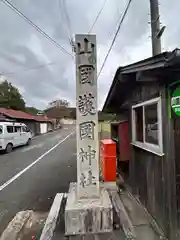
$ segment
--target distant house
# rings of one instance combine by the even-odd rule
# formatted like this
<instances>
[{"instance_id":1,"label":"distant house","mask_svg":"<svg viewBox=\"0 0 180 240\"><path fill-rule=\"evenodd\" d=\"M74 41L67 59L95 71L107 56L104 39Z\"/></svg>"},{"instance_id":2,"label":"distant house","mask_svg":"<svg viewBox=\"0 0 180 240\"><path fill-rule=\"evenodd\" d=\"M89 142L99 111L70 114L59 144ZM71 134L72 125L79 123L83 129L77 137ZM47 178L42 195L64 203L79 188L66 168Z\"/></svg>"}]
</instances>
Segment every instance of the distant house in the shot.
<instances>
[{"instance_id":1,"label":"distant house","mask_svg":"<svg viewBox=\"0 0 180 240\"><path fill-rule=\"evenodd\" d=\"M72 108L68 107L64 107L65 106L61 107L52 107L45 110L45 115L46 113L47 117L56 119L56 124L57 126L61 123L67 124L65 123L69 122L73 123L75 121L76 117L76 108L70 107Z\"/></svg>"},{"instance_id":2,"label":"distant house","mask_svg":"<svg viewBox=\"0 0 180 240\"><path fill-rule=\"evenodd\" d=\"M37 123L39 128L38 129L38 134L43 134L47 132L52 131L54 130L55 122L55 120L53 119L51 119L46 116L36 115L38 116L34 116L34 118L36 122Z\"/></svg>"},{"instance_id":3,"label":"distant house","mask_svg":"<svg viewBox=\"0 0 180 240\"><path fill-rule=\"evenodd\" d=\"M12 109L0 108L0 121L5 121L6 119L24 123L30 128L34 136L35 135L43 134L51 130L53 130L54 126L53 125L53 120L44 116L34 116L30 114L26 113L22 111L14 110Z\"/></svg>"}]
</instances>

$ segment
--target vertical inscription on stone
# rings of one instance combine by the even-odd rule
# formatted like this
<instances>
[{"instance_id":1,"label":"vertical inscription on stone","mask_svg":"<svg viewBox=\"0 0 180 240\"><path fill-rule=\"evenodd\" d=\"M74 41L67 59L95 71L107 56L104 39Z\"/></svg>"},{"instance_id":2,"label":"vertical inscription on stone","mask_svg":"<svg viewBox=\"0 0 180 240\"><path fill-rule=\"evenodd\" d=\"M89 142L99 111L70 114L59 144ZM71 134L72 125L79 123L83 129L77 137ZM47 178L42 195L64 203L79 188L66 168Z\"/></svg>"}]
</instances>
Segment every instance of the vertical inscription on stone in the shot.
<instances>
[{"instance_id":1,"label":"vertical inscription on stone","mask_svg":"<svg viewBox=\"0 0 180 240\"><path fill-rule=\"evenodd\" d=\"M86 138L88 138L94 140L94 131L95 123L91 121L86 121L88 122L83 122L79 124L80 134L80 139L83 140Z\"/></svg>"},{"instance_id":2,"label":"vertical inscription on stone","mask_svg":"<svg viewBox=\"0 0 180 240\"><path fill-rule=\"evenodd\" d=\"M95 35L76 35L76 98L77 105L76 110L77 122L76 120L77 128L77 168L78 190L78 194L79 198L85 198L98 197L99 193L99 153L98 130L97 100L97 78L96 55L96 39Z\"/></svg>"},{"instance_id":3,"label":"vertical inscription on stone","mask_svg":"<svg viewBox=\"0 0 180 240\"><path fill-rule=\"evenodd\" d=\"M91 65L83 65L85 66L81 66L79 69L80 73L80 84L85 84L87 83L93 85L94 81L94 74L93 76L94 71L94 67Z\"/></svg>"},{"instance_id":4,"label":"vertical inscription on stone","mask_svg":"<svg viewBox=\"0 0 180 240\"><path fill-rule=\"evenodd\" d=\"M82 148L81 147L79 158L80 156L80 160L83 164L84 161L88 161L90 167L92 163L92 161L96 160L95 159L95 154L96 152L93 148L92 150L92 146L88 146L88 150L86 151Z\"/></svg>"},{"instance_id":5,"label":"vertical inscription on stone","mask_svg":"<svg viewBox=\"0 0 180 240\"><path fill-rule=\"evenodd\" d=\"M92 115L96 114L95 103L94 104L95 98L91 92L89 93L84 93L84 94L79 96L78 107L79 111L82 116L85 116L89 114Z\"/></svg>"}]
</instances>

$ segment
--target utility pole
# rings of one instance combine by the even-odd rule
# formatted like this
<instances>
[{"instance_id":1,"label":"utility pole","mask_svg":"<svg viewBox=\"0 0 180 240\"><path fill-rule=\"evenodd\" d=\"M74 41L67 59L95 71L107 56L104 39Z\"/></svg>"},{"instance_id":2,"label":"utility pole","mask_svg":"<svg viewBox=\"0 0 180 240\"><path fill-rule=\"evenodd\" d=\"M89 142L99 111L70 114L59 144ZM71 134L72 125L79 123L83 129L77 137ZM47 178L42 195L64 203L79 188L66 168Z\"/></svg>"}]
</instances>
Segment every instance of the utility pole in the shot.
<instances>
[{"instance_id":1,"label":"utility pole","mask_svg":"<svg viewBox=\"0 0 180 240\"><path fill-rule=\"evenodd\" d=\"M164 28L162 29L160 29L160 22L159 7L158 0L150 0L150 6L151 18L151 22L152 40L152 52L153 56L154 56L161 53L161 37L164 30Z\"/></svg>"}]
</instances>

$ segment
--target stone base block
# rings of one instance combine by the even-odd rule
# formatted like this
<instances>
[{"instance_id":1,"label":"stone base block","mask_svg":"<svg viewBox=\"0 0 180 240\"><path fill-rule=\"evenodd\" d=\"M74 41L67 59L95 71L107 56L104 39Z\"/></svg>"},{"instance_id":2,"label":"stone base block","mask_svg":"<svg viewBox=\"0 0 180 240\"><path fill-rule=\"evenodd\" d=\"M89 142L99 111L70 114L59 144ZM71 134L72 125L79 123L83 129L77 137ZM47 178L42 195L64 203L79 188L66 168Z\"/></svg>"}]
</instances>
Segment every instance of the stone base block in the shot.
<instances>
[{"instance_id":1,"label":"stone base block","mask_svg":"<svg viewBox=\"0 0 180 240\"><path fill-rule=\"evenodd\" d=\"M103 188L100 189L100 197L92 199L77 199L77 183L71 183L70 185L65 212L65 235L73 235L93 233L98 233L111 232L113 229L113 211L111 202L109 196L108 191Z\"/></svg>"},{"instance_id":2,"label":"stone base block","mask_svg":"<svg viewBox=\"0 0 180 240\"><path fill-rule=\"evenodd\" d=\"M117 191L118 189L117 184L116 186L116 182L100 182L100 187L103 188L104 188L109 191Z\"/></svg>"}]
</instances>

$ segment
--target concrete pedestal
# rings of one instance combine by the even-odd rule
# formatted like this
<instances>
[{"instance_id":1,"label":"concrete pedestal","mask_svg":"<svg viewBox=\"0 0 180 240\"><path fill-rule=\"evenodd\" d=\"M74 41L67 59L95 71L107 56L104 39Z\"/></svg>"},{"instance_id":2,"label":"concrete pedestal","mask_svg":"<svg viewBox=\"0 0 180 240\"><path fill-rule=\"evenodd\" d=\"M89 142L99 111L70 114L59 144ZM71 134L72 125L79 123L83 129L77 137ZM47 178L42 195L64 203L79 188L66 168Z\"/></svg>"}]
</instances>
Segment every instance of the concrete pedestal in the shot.
<instances>
[{"instance_id":1,"label":"concrete pedestal","mask_svg":"<svg viewBox=\"0 0 180 240\"><path fill-rule=\"evenodd\" d=\"M98 233L111 232L113 229L113 214L112 205L109 196L108 192L102 186L100 189L100 197L92 199L91 198L83 199L78 199L77 194L77 183L71 183L70 186L67 202L65 210L65 235L72 235L92 233Z\"/></svg>"}]
</instances>

